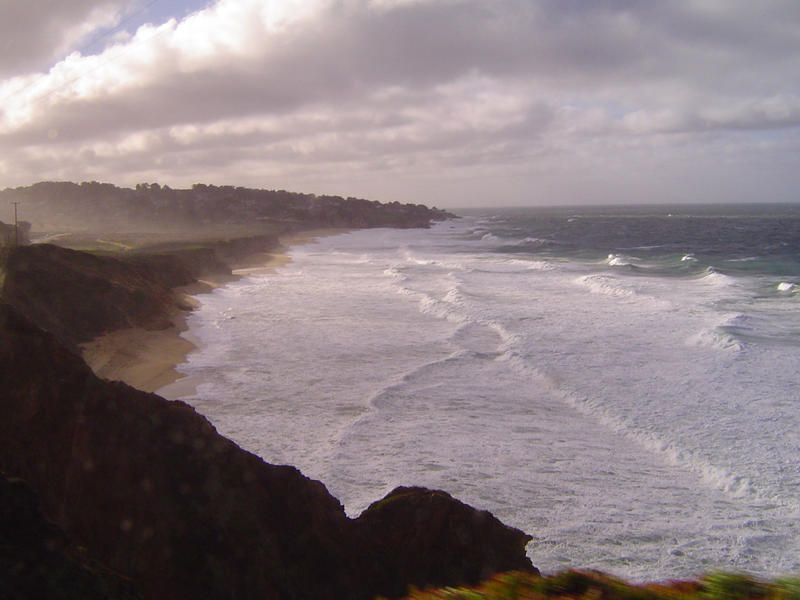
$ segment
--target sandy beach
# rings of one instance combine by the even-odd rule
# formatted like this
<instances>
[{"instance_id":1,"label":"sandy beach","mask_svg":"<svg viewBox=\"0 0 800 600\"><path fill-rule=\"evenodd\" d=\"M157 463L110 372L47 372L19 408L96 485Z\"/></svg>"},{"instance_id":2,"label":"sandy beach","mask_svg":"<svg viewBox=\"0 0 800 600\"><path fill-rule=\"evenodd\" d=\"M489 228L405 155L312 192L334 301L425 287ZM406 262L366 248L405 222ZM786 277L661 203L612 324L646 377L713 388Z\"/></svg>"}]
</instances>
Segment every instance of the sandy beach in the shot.
<instances>
[{"instance_id":1,"label":"sandy beach","mask_svg":"<svg viewBox=\"0 0 800 600\"><path fill-rule=\"evenodd\" d=\"M106 379L122 381L142 391L156 392L170 400L192 392L197 383L179 373L176 368L196 346L187 331L186 321L189 311L176 311L172 316L173 326L167 329L153 331L137 328L118 330L100 336L81 346L82 356L97 375ZM233 275L201 280L196 283L175 289L187 306L197 306L195 296L210 292L217 288L247 275L272 273L292 260L287 253L289 247L312 242L319 237L344 233L350 230L330 228L303 231L280 236L280 246L273 252L256 254L233 266Z\"/></svg>"}]
</instances>

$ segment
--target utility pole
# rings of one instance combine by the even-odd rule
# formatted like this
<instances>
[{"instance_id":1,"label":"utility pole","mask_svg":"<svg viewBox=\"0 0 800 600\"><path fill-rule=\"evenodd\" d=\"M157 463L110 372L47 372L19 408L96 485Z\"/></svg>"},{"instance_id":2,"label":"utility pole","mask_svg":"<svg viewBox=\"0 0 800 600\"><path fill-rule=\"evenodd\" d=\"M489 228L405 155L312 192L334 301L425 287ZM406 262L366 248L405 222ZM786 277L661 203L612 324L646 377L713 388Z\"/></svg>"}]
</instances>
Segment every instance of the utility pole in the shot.
<instances>
[{"instance_id":1,"label":"utility pole","mask_svg":"<svg viewBox=\"0 0 800 600\"><path fill-rule=\"evenodd\" d=\"M19 246L19 233L18 228L17 207L19 203L18 201L13 202L14 206L14 216L15 238L15 246Z\"/></svg>"}]
</instances>

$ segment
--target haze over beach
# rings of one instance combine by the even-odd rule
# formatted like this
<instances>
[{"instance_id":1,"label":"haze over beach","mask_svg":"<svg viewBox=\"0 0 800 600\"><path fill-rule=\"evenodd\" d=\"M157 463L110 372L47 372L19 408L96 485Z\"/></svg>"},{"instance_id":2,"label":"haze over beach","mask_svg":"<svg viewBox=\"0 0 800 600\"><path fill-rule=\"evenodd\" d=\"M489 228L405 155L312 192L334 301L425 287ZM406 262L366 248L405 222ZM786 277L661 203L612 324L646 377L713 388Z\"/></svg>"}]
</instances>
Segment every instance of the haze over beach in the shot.
<instances>
[{"instance_id":1,"label":"haze over beach","mask_svg":"<svg viewBox=\"0 0 800 600\"><path fill-rule=\"evenodd\" d=\"M800 72L800 6L794 1L699 0L672 2L481 0L65 0L59 1L3 2L0 22L0 187L25 185L42 180L96 180L131 186L144 180L182 188L197 182L263 187L443 206L795 201L800 102L796 73Z\"/></svg>"}]
</instances>

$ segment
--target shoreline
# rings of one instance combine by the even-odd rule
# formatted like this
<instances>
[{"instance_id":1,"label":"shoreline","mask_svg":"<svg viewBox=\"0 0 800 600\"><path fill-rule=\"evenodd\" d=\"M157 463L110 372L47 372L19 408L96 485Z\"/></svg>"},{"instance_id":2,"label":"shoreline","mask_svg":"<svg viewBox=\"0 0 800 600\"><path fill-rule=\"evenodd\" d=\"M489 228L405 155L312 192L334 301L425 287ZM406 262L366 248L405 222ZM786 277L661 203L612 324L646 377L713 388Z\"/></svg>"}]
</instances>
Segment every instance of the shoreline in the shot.
<instances>
[{"instance_id":1,"label":"shoreline","mask_svg":"<svg viewBox=\"0 0 800 600\"><path fill-rule=\"evenodd\" d=\"M129 328L109 332L81 345L81 355L97 376L112 381L121 381L142 391L155 393L169 400L193 394L201 381L181 373L176 369L200 343L188 333L188 317L199 304L198 296L212 292L218 288L249 275L273 274L291 261L288 251L294 246L310 243L322 237L350 232L352 228L319 228L289 233L279 236L279 246L272 251L252 255L231 266L232 275L222 274L174 289L174 293L181 298L181 303L193 307L185 310L176 309L170 316L173 326L162 330L148 330L141 328Z\"/></svg>"}]
</instances>

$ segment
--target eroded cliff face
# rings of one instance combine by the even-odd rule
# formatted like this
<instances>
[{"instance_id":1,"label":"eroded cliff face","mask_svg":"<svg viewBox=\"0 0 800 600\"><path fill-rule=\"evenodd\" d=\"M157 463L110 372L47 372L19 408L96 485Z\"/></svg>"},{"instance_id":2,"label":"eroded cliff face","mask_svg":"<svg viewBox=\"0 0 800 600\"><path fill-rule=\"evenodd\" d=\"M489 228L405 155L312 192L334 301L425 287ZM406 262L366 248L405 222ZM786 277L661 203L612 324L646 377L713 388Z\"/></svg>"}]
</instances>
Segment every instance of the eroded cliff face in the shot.
<instances>
[{"instance_id":1,"label":"eroded cliff face","mask_svg":"<svg viewBox=\"0 0 800 600\"><path fill-rule=\"evenodd\" d=\"M398 489L355 520L348 519L340 503L319 482L308 479L293 467L269 465L218 434L210 423L186 403L168 401L120 383L99 379L73 350L76 343L121 326L160 326L177 306L171 287L191 281L203 268L218 268L216 250L194 249L188 255L161 253L123 259L90 255L49 246L10 249L3 259L5 277L0 293L0 471L25 479L40 497L43 513L60 527L72 543L80 545L107 566L131 578L144 597L169 599L226 598L366 598L403 595L408 586L472 584L494 572L513 569L532 570L524 551L526 535L441 493L417 488ZM249 252L262 241L227 247L230 252Z\"/></svg>"},{"instance_id":2,"label":"eroded cliff face","mask_svg":"<svg viewBox=\"0 0 800 600\"><path fill-rule=\"evenodd\" d=\"M208 421L185 403L168 401L118 383L99 380L81 359L6 304L0 304L0 380L2 384L0 435L0 469L28 481L40 496L43 509L73 539L110 567L131 577L146 598L372 598L377 594L400 595L409 585L470 583L498 570L532 569L524 551L526 535L437 491L415 490L396 492L353 522L321 483L308 479L293 467L269 465L218 434Z\"/></svg>"},{"instance_id":3,"label":"eroded cliff face","mask_svg":"<svg viewBox=\"0 0 800 600\"><path fill-rule=\"evenodd\" d=\"M446 492L417 487L398 487L382 499L369 506L357 519L356 526L370 539L372 560L385 595L398 596L405 594L410 584L418 588L449 586L456 580L474 585L498 572L511 570L533 571L530 561L521 550L532 538L518 530L505 526L489 512L477 510L453 498Z\"/></svg>"},{"instance_id":4,"label":"eroded cliff face","mask_svg":"<svg viewBox=\"0 0 800 600\"><path fill-rule=\"evenodd\" d=\"M49 244L10 247L0 250L0 296L38 326L56 335L60 341L72 348L106 332L132 327L156 330L168 328L176 311L189 308L178 294L173 293L174 288L192 283L205 276L232 273L228 264L249 255L274 249L278 244L278 236L271 234L215 241L193 246L185 244L156 248L146 251L101 255L73 250Z\"/></svg>"},{"instance_id":5,"label":"eroded cliff face","mask_svg":"<svg viewBox=\"0 0 800 600\"><path fill-rule=\"evenodd\" d=\"M72 536L112 567L132 576L148 598L253 598L324 597L325 588L342 591L358 586L353 568L347 569L341 549L347 547L344 531L347 520L339 503L317 482L309 480L292 467L268 465L217 434L213 427L189 406L98 379L78 357L5 306L0 311L0 326L4 332L0 346L3 385L2 410L5 417L0 425L0 458L3 470L28 480L41 497L44 510Z\"/></svg>"},{"instance_id":6,"label":"eroded cliff face","mask_svg":"<svg viewBox=\"0 0 800 600\"><path fill-rule=\"evenodd\" d=\"M58 527L44 518L40 511L38 497L24 481L7 478L0 473L0 596L6 600L26 600L36 598L67 600L135 600L141 597L130 580L90 560L77 549L70 547L67 537Z\"/></svg>"},{"instance_id":7,"label":"eroded cliff face","mask_svg":"<svg viewBox=\"0 0 800 600\"><path fill-rule=\"evenodd\" d=\"M172 287L187 284L196 280L180 258L165 255L117 257L103 256L71 250L48 244L5 248L0 255L0 269L4 275L0 292L3 299L40 327L55 334L63 343L73 347L105 332L130 327L141 327L147 329L163 329L170 325L170 316L180 305L171 292Z\"/></svg>"}]
</instances>

